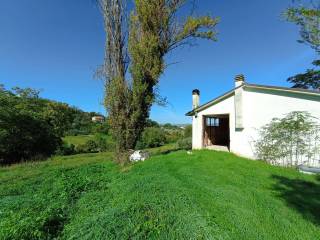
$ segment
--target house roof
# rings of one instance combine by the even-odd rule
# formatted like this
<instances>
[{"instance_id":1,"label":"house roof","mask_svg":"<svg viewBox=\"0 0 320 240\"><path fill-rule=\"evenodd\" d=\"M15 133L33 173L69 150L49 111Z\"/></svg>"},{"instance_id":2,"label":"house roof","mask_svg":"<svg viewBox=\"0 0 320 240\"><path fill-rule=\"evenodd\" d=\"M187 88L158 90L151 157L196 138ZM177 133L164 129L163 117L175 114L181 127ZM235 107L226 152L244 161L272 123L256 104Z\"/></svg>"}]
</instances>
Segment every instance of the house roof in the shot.
<instances>
[{"instance_id":1,"label":"house roof","mask_svg":"<svg viewBox=\"0 0 320 240\"><path fill-rule=\"evenodd\" d=\"M284 92L289 92L302 94L309 95L316 95L320 96L320 91L315 90L311 90L298 88L294 88L282 87L265 85L245 83L241 85L240 86L233 89L202 105L190 111L185 114L187 116L192 116L196 114L194 113L200 112L217 103L233 95L236 89L243 87L249 89L257 89L272 90Z\"/></svg>"}]
</instances>

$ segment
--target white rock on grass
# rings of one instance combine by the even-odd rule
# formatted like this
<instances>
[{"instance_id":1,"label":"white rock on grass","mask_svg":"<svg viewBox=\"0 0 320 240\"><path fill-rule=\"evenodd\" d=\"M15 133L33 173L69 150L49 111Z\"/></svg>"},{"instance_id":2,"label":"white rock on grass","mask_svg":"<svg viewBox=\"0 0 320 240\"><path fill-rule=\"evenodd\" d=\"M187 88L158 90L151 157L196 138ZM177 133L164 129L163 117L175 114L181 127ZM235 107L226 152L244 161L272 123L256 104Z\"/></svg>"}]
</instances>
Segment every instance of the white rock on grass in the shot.
<instances>
[{"instance_id":1,"label":"white rock on grass","mask_svg":"<svg viewBox=\"0 0 320 240\"><path fill-rule=\"evenodd\" d=\"M141 150L139 150L135 151L132 155L131 153L129 160L130 159L131 162L135 162L147 160L145 159L149 158L149 153Z\"/></svg>"}]
</instances>

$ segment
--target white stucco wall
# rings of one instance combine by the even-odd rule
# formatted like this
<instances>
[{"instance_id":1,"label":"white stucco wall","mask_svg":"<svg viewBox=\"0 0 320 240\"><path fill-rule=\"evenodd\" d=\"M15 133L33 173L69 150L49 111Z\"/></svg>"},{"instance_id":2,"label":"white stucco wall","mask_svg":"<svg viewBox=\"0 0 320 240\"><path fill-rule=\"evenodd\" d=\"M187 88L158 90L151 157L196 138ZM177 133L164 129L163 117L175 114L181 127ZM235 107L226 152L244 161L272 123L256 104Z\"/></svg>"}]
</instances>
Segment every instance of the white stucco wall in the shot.
<instances>
[{"instance_id":1,"label":"white stucco wall","mask_svg":"<svg viewBox=\"0 0 320 240\"><path fill-rule=\"evenodd\" d=\"M242 156L243 156L255 159L254 141L258 139L258 131L261 127L270 122L273 118L278 117L280 118L293 111L307 111L311 113L311 115L320 119L320 96L309 96L304 94L284 92L283 91L250 89L244 88L242 95L242 121L243 129L236 129L234 95L233 95L198 113L197 119L193 115L193 134L192 143L193 149L199 149L203 148L203 116L215 114L229 114L230 136L230 151Z\"/></svg>"},{"instance_id":2,"label":"white stucco wall","mask_svg":"<svg viewBox=\"0 0 320 240\"><path fill-rule=\"evenodd\" d=\"M258 130L263 126L268 123L274 118L283 118L287 114L294 111L308 111L311 115L320 119L320 96L312 95L314 96L298 93L293 93L273 90L245 89L244 104L245 127L243 133L243 139L246 139L247 145L243 150L237 149L246 156L251 158L255 158L253 141L259 139Z\"/></svg>"}]
</instances>

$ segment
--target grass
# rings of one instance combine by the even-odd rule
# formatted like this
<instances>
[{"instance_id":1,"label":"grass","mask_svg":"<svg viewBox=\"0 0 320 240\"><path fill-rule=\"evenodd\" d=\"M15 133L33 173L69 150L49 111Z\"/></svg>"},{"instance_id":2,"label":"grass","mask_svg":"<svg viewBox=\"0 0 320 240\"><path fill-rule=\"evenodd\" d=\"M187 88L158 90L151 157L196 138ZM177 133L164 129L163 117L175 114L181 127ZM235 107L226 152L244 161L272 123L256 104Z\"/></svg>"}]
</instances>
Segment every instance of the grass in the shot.
<instances>
[{"instance_id":1,"label":"grass","mask_svg":"<svg viewBox=\"0 0 320 240\"><path fill-rule=\"evenodd\" d=\"M94 139L94 135L79 135L75 136L67 136L63 138L63 141L69 144L72 144L76 146L85 144L88 140L92 140Z\"/></svg>"},{"instance_id":2,"label":"grass","mask_svg":"<svg viewBox=\"0 0 320 240\"><path fill-rule=\"evenodd\" d=\"M177 143L171 143L155 148L150 148L146 150L153 156L155 155L164 154L162 155L168 154L175 151L178 151L176 144Z\"/></svg>"},{"instance_id":3,"label":"grass","mask_svg":"<svg viewBox=\"0 0 320 240\"><path fill-rule=\"evenodd\" d=\"M320 187L319 178L301 174L291 169L284 169L267 165L261 162L247 160L228 153L205 151L196 151L190 156L184 151L170 153L154 156L149 160L122 168L110 162L112 156L108 153L79 155L55 158L46 162L23 164L0 168L0 239L247 239L320 239Z\"/></svg>"},{"instance_id":4,"label":"grass","mask_svg":"<svg viewBox=\"0 0 320 240\"><path fill-rule=\"evenodd\" d=\"M100 134L95 135L85 135L69 136L65 136L63 139L63 141L69 144L72 144L77 147L77 146L85 144L88 140L95 140L96 136L100 136L101 137L106 140L108 144L112 144L112 140L110 135Z\"/></svg>"}]
</instances>

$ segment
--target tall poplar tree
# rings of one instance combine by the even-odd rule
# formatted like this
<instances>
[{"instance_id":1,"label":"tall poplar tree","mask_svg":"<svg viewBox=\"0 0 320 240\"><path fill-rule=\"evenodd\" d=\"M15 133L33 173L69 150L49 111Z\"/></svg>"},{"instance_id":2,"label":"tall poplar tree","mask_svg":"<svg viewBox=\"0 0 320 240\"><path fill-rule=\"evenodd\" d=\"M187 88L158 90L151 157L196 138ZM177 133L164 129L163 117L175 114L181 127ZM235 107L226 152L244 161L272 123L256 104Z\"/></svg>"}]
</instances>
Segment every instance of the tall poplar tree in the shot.
<instances>
[{"instance_id":1,"label":"tall poplar tree","mask_svg":"<svg viewBox=\"0 0 320 240\"><path fill-rule=\"evenodd\" d=\"M110 126L110 131L115 141L115 151L119 157L118 160L122 160L121 153L128 149L127 142L127 122L129 117L128 112L129 103L128 102L129 93L130 89L126 80L126 71L128 64L127 41L126 34L127 26L127 22L125 4L125 0L100 0L98 1L104 20L104 29L106 34L105 49L105 57L102 69L99 69L105 83L105 89L104 91L105 95L104 104L108 113L108 118Z\"/></svg>"},{"instance_id":2,"label":"tall poplar tree","mask_svg":"<svg viewBox=\"0 0 320 240\"><path fill-rule=\"evenodd\" d=\"M216 33L215 28L219 20L210 16L197 17L189 16L185 19L179 18L177 15L180 9L188 4L189 0L134 0L134 10L132 10L129 21L125 22L125 17L124 0L101 0L100 4L105 19L106 41L106 51L105 66L104 70L106 82L106 90L105 103L110 119L110 123L114 139L117 145L116 149L119 157L127 150L134 148L143 131L150 112L151 107L157 99L156 89L160 78L166 67L165 57L168 53L183 45L192 45L194 39L199 38L215 41ZM127 65L129 68L131 78L125 80ZM130 63L128 66L127 56L126 51L128 47ZM117 159L122 163L126 159ZM126 30L129 30L126 36Z\"/></svg>"}]
</instances>

